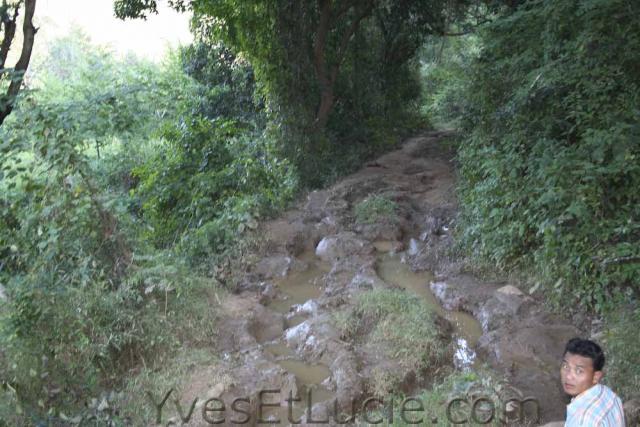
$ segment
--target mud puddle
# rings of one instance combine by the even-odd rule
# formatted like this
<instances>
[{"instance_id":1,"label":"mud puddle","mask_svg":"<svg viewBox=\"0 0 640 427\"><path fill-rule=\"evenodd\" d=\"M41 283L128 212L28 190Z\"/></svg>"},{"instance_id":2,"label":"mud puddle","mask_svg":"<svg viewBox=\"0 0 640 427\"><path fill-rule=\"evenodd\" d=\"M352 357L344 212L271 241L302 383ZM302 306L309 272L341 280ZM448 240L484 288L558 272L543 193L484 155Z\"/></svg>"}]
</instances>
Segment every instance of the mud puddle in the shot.
<instances>
[{"instance_id":1,"label":"mud puddle","mask_svg":"<svg viewBox=\"0 0 640 427\"><path fill-rule=\"evenodd\" d=\"M298 359L294 351L281 340L277 340L264 344L264 350L271 355L280 366L288 372L294 375L296 379L297 394L290 404L286 401L290 396L280 396L280 407L266 407L262 414L263 419L270 420L270 425L290 425L289 419L299 420L309 415L313 405L333 399L336 395L322 384L332 374L326 365L311 363ZM286 316L285 321L286 329L292 328L306 320L316 310L315 300L323 294L321 279L330 269L329 265L318 260L313 252L306 252L297 257L308 265L303 271L292 272L285 277L274 280L274 285L278 292L277 297L268 303L267 307Z\"/></svg>"},{"instance_id":2,"label":"mud puddle","mask_svg":"<svg viewBox=\"0 0 640 427\"><path fill-rule=\"evenodd\" d=\"M322 295L322 291L321 282L322 276L330 270L329 266L315 259L315 255L311 252L305 252L298 258L307 263L308 267L303 271L292 272L285 277L279 278L274 281L274 285L279 292L278 296L268 304L268 307L277 312L284 314L288 314L294 305L301 305L310 300L316 299ZM288 319L292 322L291 327L305 319L299 316L294 319Z\"/></svg>"},{"instance_id":3,"label":"mud puddle","mask_svg":"<svg viewBox=\"0 0 640 427\"><path fill-rule=\"evenodd\" d=\"M273 421L269 424L280 425L290 425L289 419L299 420L309 415L311 410L315 404L333 399L336 395L326 388L322 383L331 376L330 368L321 364L308 363L294 358L295 354L289 347L282 343L265 344L265 350L274 356L278 364L295 376L297 392L290 404L287 400L290 396L280 396L280 400L272 403L280 403L278 407L265 407L262 414L263 419Z\"/></svg>"},{"instance_id":4,"label":"mud puddle","mask_svg":"<svg viewBox=\"0 0 640 427\"><path fill-rule=\"evenodd\" d=\"M454 330L454 338L456 343L455 364L460 367L468 367L474 364L476 357L474 349L483 332L480 323L470 314L462 312L445 310L430 290L429 284L435 279L430 272L413 272L407 264L403 262L399 255L384 251L378 258L377 271L379 276L386 282L400 287L412 292L420 297L430 309L450 322Z\"/></svg>"}]
</instances>

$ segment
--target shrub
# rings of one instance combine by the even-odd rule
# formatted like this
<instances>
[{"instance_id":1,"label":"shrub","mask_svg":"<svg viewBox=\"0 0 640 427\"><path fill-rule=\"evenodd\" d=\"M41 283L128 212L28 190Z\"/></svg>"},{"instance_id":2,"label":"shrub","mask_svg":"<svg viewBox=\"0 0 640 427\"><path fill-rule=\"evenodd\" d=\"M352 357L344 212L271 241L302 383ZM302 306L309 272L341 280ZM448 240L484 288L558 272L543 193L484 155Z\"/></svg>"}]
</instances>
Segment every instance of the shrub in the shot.
<instances>
[{"instance_id":1,"label":"shrub","mask_svg":"<svg viewBox=\"0 0 640 427\"><path fill-rule=\"evenodd\" d=\"M636 71L640 63L639 21L631 17L640 11L640 4L605 0L559 2L536 0L507 9L480 33L482 44L481 53L469 72L471 77L467 94L469 110L463 121L471 136L460 146L461 243L473 254L501 267L531 266L546 285L552 300L602 311L612 309L616 294L627 295L640 287L640 220L640 198L636 190L640 185L640 135L638 103L640 96L640 76Z\"/></svg>"},{"instance_id":2,"label":"shrub","mask_svg":"<svg viewBox=\"0 0 640 427\"><path fill-rule=\"evenodd\" d=\"M276 155L273 142L250 133L245 133L237 127L235 121L223 119L210 120L197 116L165 131L165 142L147 162L135 168L133 174L141 182L133 193L140 201L143 217L149 227L147 235L157 247L167 247L179 243L194 265L214 254L223 255L237 240L238 235L257 226L256 219L281 209L292 197L297 187L295 176L288 163Z\"/></svg>"}]
</instances>

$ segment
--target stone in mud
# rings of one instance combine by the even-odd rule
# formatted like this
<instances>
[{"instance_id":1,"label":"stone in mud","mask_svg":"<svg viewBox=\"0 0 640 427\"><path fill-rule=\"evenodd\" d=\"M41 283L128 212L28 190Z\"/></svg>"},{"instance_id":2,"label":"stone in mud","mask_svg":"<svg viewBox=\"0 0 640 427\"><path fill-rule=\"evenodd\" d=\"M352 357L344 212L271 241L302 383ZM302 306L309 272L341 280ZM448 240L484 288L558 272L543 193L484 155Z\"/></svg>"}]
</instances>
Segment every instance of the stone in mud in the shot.
<instances>
[{"instance_id":1,"label":"stone in mud","mask_svg":"<svg viewBox=\"0 0 640 427\"><path fill-rule=\"evenodd\" d=\"M371 290L375 288L386 288L387 286L385 282L372 270L357 273L353 278L349 284L349 288L356 290Z\"/></svg>"},{"instance_id":2,"label":"stone in mud","mask_svg":"<svg viewBox=\"0 0 640 427\"><path fill-rule=\"evenodd\" d=\"M625 415L625 420L628 426L636 426L640 425L640 399L631 399L623 404L624 411Z\"/></svg>"},{"instance_id":3,"label":"stone in mud","mask_svg":"<svg viewBox=\"0 0 640 427\"><path fill-rule=\"evenodd\" d=\"M408 255L413 256L417 255L420 251L420 247L418 241L415 239L411 238L409 243L409 247L407 251Z\"/></svg>"},{"instance_id":4,"label":"stone in mud","mask_svg":"<svg viewBox=\"0 0 640 427\"><path fill-rule=\"evenodd\" d=\"M372 224L359 224L355 226L355 231L366 239L372 241L382 240L385 241L401 241L403 234L400 222L396 221L383 220Z\"/></svg>"},{"instance_id":5,"label":"stone in mud","mask_svg":"<svg viewBox=\"0 0 640 427\"><path fill-rule=\"evenodd\" d=\"M506 285L496 290L498 291L495 292L499 292L508 295L514 295L520 297L524 297L525 295L521 290L516 287L512 285Z\"/></svg>"},{"instance_id":6,"label":"stone in mud","mask_svg":"<svg viewBox=\"0 0 640 427\"><path fill-rule=\"evenodd\" d=\"M430 282L430 288L432 292L441 303L446 310L459 311L468 310L468 303L466 298L455 290L448 282L442 281Z\"/></svg>"},{"instance_id":7,"label":"stone in mud","mask_svg":"<svg viewBox=\"0 0 640 427\"><path fill-rule=\"evenodd\" d=\"M446 225L446 220L441 217L436 216L432 215L427 215L424 222L425 231L424 232L426 237L422 240L426 240L429 236L433 235L437 235L441 233L442 227Z\"/></svg>"},{"instance_id":8,"label":"stone in mud","mask_svg":"<svg viewBox=\"0 0 640 427\"><path fill-rule=\"evenodd\" d=\"M476 317L481 324L484 332L496 329L513 321L514 318L522 317L520 312L525 309L527 305L530 301L517 295L497 292L493 296L485 301L476 312Z\"/></svg>"},{"instance_id":9,"label":"stone in mud","mask_svg":"<svg viewBox=\"0 0 640 427\"><path fill-rule=\"evenodd\" d=\"M336 387L336 398L338 403L338 407L343 410L350 411L352 402L362 396L363 392L363 384L361 376L358 370L358 366L356 358L350 353L343 349L335 358L334 363L331 364L330 368L333 373L334 380Z\"/></svg>"},{"instance_id":10,"label":"stone in mud","mask_svg":"<svg viewBox=\"0 0 640 427\"><path fill-rule=\"evenodd\" d=\"M267 305L276 297L278 292L273 284L268 282L261 282L260 287L260 297L259 302L263 305Z\"/></svg>"},{"instance_id":11,"label":"stone in mud","mask_svg":"<svg viewBox=\"0 0 640 427\"><path fill-rule=\"evenodd\" d=\"M304 208L305 214L305 218L308 222L319 221L326 213L327 204L331 195L329 191L323 190L325 191L313 191L308 194L307 198L307 202Z\"/></svg>"},{"instance_id":12,"label":"stone in mud","mask_svg":"<svg viewBox=\"0 0 640 427\"><path fill-rule=\"evenodd\" d=\"M302 304L298 304L293 307L293 312L295 315L302 314L307 314L312 315L317 314L318 310L318 303L313 300L309 300Z\"/></svg>"},{"instance_id":13,"label":"stone in mud","mask_svg":"<svg viewBox=\"0 0 640 427\"><path fill-rule=\"evenodd\" d=\"M304 271L308 266L307 264L293 257L286 255L276 255L274 256L266 257L260 260L254 267L254 274L267 279L271 279L285 276L291 271Z\"/></svg>"},{"instance_id":14,"label":"stone in mud","mask_svg":"<svg viewBox=\"0 0 640 427\"><path fill-rule=\"evenodd\" d=\"M330 236L324 237L318 244L316 248L316 255L323 260L333 262L348 257L360 254L373 253L373 248L369 241L358 238L352 231Z\"/></svg>"},{"instance_id":15,"label":"stone in mud","mask_svg":"<svg viewBox=\"0 0 640 427\"><path fill-rule=\"evenodd\" d=\"M288 345L293 348L306 359L319 359L323 355L327 348L327 342L338 339L339 335L332 323L331 317L328 313L323 313L312 317L297 325L285 331L285 339Z\"/></svg>"}]
</instances>

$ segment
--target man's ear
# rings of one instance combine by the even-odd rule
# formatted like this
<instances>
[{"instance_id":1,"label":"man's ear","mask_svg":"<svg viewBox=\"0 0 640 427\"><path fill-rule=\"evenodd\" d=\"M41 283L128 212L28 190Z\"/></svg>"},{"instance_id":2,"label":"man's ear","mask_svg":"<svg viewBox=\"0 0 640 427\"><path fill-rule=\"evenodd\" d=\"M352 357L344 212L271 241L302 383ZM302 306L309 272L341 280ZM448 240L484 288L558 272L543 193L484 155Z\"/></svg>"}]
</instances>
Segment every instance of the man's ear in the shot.
<instances>
[{"instance_id":1,"label":"man's ear","mask_svg":"<svg viewBox=\"0 0 640 427\"><path fill-rule=\"evenodd\" d=\"M594 385L600 382L600 381L604 375L603 371L595 371L593 377L593 385Z\"/></svg>"}]
</instances>

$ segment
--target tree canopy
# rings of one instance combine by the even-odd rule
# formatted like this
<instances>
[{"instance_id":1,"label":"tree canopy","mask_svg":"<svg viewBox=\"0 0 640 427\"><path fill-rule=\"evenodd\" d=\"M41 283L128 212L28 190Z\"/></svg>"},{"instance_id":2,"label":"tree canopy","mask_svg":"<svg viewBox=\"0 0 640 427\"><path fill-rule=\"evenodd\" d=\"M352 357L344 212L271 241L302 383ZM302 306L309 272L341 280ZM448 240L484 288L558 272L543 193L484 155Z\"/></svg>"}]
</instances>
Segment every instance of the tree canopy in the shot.
<instances>
[{"instance_id":1,"label":"tree canopy","mask_svg":"<svg viewBox=\"0 0 640 427\"><path fill-rule=\"evenodd\" d=\"M427 34L444 34L450 25L464 14L470 1L382 0L319 0L295 2L287 0L236 1L184 0L171 3L178 8L190 8L194 13L194 25L200 38L211 43L222 41L237 53L247 56L256 70L258 80L267 96L282 109L286 103L296 110L301 108L305 113L308 127L324 129L337 102L355 94L348 94L340 85L341 75L358 72L349 66L349 55L355 55L354 46L358 45L358 55L367 55L377 64L381 73L392 73L411 59ZM122 18L140 18L156 11L156 2L152 0L116 0L115 13ZM362 52L363 47L357 40L366 34L369 41L376 39L366 52Z\"/></svg>"}]
</instances>

